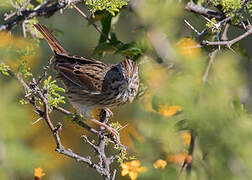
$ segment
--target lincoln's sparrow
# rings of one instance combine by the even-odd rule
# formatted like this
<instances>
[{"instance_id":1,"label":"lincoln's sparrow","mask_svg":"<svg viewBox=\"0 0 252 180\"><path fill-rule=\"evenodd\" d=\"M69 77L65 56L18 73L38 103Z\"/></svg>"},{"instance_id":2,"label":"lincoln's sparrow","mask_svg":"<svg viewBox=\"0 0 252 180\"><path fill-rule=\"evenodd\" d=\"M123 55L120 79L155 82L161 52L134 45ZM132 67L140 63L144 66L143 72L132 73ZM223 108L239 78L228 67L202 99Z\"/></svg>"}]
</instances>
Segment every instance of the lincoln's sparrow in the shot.
<instances>
[{"instance_id":1,"label":"lincoln's sparrow","mask_svg":"<svg viewBox=\"0 0 252 180\"><path fill-rule=\"evenodd\" d=\"M117 136L118 133L112 128L105 124L91 117L90 112L95 108L100 108L100 109L113 107L133 101L137 93L139 85L138 66L134 61L127 59L117 64L105 64L99 61L83 57L71 56L66 51L49 31L46 27L40 24L35 24L36 29L42 34L54 53L54 60L53 62L55 70L65 86L67 96L72 104L77 110L77 111L97 124L104 127Z\"/></svg>"}]
</instances>

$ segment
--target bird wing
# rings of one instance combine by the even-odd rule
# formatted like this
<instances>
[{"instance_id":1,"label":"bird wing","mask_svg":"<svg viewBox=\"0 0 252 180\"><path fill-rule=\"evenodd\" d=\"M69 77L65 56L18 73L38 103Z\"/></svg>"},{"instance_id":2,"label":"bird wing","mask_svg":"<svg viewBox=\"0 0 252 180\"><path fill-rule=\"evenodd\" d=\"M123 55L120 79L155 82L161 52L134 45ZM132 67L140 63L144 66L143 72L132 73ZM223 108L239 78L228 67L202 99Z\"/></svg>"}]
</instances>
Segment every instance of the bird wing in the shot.
<instances>
[{"instance_id":1,"label":"bird wing","mask_svg":"<svg viewBox=\"0 0 252 180\"><path fill-rule=\"evenodd\" d=\"M64 82L67 86L73 85L78 86L82 89L87 91L93 94L99 94L101 91L103 83L104 78L111 65L105 64L99 61L93 60L88 58L73 56L68 55L64 54L56 54L55 68L61 77ZM67 85L67 83L71 84Z\"/></svg>"}]
</instances>

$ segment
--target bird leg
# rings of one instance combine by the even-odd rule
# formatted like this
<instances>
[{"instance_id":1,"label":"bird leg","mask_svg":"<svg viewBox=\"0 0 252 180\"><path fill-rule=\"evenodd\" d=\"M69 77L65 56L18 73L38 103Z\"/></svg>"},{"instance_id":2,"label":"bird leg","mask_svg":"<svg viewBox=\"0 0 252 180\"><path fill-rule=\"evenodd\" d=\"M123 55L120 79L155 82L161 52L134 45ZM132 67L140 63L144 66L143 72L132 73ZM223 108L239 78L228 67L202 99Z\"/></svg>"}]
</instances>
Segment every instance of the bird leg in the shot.
<instances>
[{"instance_id":1,"label":"bird leg","mask_svg":"<svg viewBox=\"0 0 252 180\"><path fill-rule=\"evenodd\" d=\"M112 117L113 116L113 112L108 108L105 108L105 111L108 113L108 117Z\"/></svg>"},{"instance_id":2,"label":"bird leg","mask_svg":"<svg viewBox=\"0 0 252 180\"><path fill-rule=\"evenodd\" d=\"M106 129L115 136L118 141L120 142L120 137L118 132L117 131L106 124L99 121L93 118L90 118L90 120L96 124L105 128Z\"/></svg>"}]
</instances>

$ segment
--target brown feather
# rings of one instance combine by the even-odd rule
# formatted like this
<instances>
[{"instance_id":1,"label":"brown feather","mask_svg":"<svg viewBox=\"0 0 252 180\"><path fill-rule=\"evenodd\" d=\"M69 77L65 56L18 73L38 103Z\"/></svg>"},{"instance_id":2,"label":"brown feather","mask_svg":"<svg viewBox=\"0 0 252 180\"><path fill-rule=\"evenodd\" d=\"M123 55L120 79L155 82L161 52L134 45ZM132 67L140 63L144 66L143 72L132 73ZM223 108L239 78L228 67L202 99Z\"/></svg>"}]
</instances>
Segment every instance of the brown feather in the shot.
<instances>
[{"instance_id":1,"label":"brown feather","mask_svg":"<svg viewBox=\"0 0 252 180\"><path fill-rule=\"evenodd\" d=\"M40 24L34 24L34 25L36 28L43 36L49 45L53 52L58 53L68 54L67 53L66 51L62 46L57 40L46 27Z\"/></svg>"},{"instance_id":2,"label":"brown feather","mask_svg":"<svg viewBox=\"0 0 252 180\"><path fill-rule=\"evenodd\" d=\"M104 77L109 68L109 66L104 66L103 71L99 71L91 68L94 68L94 64L90 65L81 66L77 64L73 64L69 63L65 62L67 63L57 63L56 67L55 67L59 73L60 74L61 74L63 78L67 78L67 80L72 82L72 84L78 86L83 89L94 93L100 92L101 90Z\"/></svg>"}]
</instances>

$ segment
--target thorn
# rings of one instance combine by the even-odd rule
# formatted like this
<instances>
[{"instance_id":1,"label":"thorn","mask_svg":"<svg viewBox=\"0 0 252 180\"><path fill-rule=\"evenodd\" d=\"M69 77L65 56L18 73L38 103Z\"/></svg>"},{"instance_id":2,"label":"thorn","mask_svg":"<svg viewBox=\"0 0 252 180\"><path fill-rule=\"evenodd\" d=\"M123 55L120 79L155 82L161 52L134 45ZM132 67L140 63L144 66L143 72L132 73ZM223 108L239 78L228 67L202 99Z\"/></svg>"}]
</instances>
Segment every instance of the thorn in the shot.
<instances>
[{"instance_id":1,"label":"thorn","mask_svg":"<svg viewBox=\"0 0 252 180\"><path fill-rule=\"evenodd\" d=\"M37 110L32 110L36 113L39 114L41 113Z\"/></svg>"},{"instance_id":2,"label":"thorn","mask_svg":"<svg viewBox=\"0 0 252 180\"><path fill-rule=\"evenodd\" d=\"M27 97L33 94L31 93L29 93L24 96Z\"/></svg>"},{"instance_id":3,"label":"thorn","mask_svg":"<svg viewBox=\"0 0 252 180\"><path fill-rule=\"evenodd\" d=\"M27 22L23 21L22 26L24 39L25 38L27 37L26 31L26 27L25 23Z\"/></svg>"},{"instance_id":4,"label":"thorn","mask_svg":"<svg viewBox=\"0 0 252 180\"><path fill-rule=\"evenodd\" d=\"M251 24L248 18L247 19L248 24L250 27Z\"/></svg>"},{"instance_id":5,"label":"thorn","mask_svg":"<svg viewBox=\"0 0 252 180\"><path fill-rule=\"evenodd\" d=\"M217 40L219 44L220 41L219 32L217 30ZM221 48L220 47L220 43L218 46L219 51Z\"/></svg>"},{"instance_id":6,"label":"thorn","mask_svg":"<svg viewBox=\"0 0 252 180\"><path fill-rule=\"evenodd\" d=\"M245 24L241 18L241 22L242 24L244 29L247 30L247 28Z\"/></svg>"},{"instance_id":7,"label":"thorn","mask_svg":"<svg viewBox=\"0 0 252 180\"><path fill-rule=\"evenodd\" d=\"M220 26L222 24L220 23L215 23L206 17L204 16L202 16L203 18L214 25L217 30Z\"/></svg>"},{"instance_id":8,"label":"thorn","mask_svg":"<svg viewBox=\"0 0 252 180\"><path fill-rule=\"evenodd\" d=\"M44 118L41 117L39 118L35 121L31 124L33 125L36 124L38 122L42 119Z\"/></svg>"},{"instance_id":9,"label":"thorn","mask_svg":"<svg viewBox=\"0 0 252 180\"><path fill-rule=\"evenodd\" d=\"M193 31L197 33L198 36L200 34L188 21L184 19L184 21Z\"/></svg>"},{"instance_id":10,"label":"thorn","mask_svg":"<svg viewBox=\"0 0 252 180\"><path fill-rule=\"evenodd\" d=\"M233 53L237 55L237 54L234 49L233 49L230 47L228 47Z\"/></svg>"},{"instance_id":11,"label":"thorn","mask_svg":"<svg viewBox=\"0 0 252 180\"><path fill-rule=\"evenodd\" d=\"M127 124L117 130L120 131L124 129L124 128L128 126L128 122Z\"/></svg>"}]
</instances>

